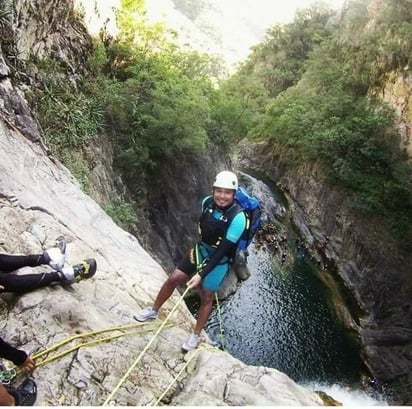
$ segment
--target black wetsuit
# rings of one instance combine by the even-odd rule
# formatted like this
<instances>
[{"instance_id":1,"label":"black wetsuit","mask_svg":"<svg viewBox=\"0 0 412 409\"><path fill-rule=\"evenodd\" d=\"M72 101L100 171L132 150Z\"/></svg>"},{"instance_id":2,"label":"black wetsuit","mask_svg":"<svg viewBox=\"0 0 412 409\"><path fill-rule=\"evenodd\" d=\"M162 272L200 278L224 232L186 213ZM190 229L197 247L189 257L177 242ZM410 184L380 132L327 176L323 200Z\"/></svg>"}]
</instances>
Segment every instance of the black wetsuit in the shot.
<instances>
[{"instance_id":1,"label":"black wetsuit","mask_svg":"<svg viewBox=\"0 0 412 409\"><path fill-rule=\"evenodd\" d=\"M1 338L0 339L0 357L12 362L16 365L19 366L23 364L27 358L28 356L24 351L16 349L10 345Z\"/></svg>"},{"instance_id":2,"label":"black wetsuit","mask_svg":"<svg viewBox=\"0 0 412 409\"><path fill-rule=\"evenodd\" d=\"M0 285L5 288L0 292L11 292L20 294L32 291L42 287L48 286L54 283L58 283L62 281L61 275L57 272L50 272L19 275L12 273L16 270L23 267L35 267L43 264L47 264L46 256L42 254L36 255L16 255L0 254Z\"/></svg>"}]
</instances>

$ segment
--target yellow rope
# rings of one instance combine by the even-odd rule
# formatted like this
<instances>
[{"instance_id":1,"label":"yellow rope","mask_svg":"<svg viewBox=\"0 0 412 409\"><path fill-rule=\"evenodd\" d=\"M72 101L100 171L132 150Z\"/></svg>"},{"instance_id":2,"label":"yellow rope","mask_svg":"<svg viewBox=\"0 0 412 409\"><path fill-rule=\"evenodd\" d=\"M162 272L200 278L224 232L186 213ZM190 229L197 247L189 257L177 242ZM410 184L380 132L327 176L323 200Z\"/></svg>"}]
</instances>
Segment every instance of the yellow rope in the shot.
<instances>
[{"instance_id":1,"label":"yellow rope","mask_svg":"<svg viewBox=\"0 0 412 409\"><path fill-rule=\"evenodd\" d=\"M195 357L196 357L199 352L206 350L216 350L210 346L205 346L207 347L199 347L191 356L179 372L170 383L163 393L160 396L156 401L154 405L149 405L152 406L158 406L159 403L171 388L177 381L180 376L194 358Z\"/></svg>"},{"instance_id":2,"label":"yellow rope","mask_svg":"<svg viewBox=\"0 0 412 409\"><path fill-rule=\"evenodd\" d=\"M59 353L36 364L36 368L51 362L81 348L108 341L119 338L125 336L137 334L147 332L152 330L154 328L150 327L151 328L147 328L115 335L86 342L79 344ZM140 326L142 323L138 324L134 324L126 325L122 327L118 327L107 329L95 331L86 334L78 335L70 337L59 343L37 354L36 358L52 351L63 345L64 345L73 340L78 338L115 330L119 330L119 328L124 328ZM18 368L16 368L16 376L23 372ZM167 324L170 326L172 324Z\"/></svg>"},{"instance_id":3,"label":"yellow rope","mask_svg":"<svg viewBox=\"0 0 412 409\"><path fill-rule=\"evenodd\" d=\"M62 352L44 360L37 364L36 363L36 367L40 366L53 361L61 357L81 348L108 341L116 339L125 336L133 335L148 332L153 329L151 328L148 329L144 329L128 332L107 337L94 340L79 344Z\"/></svg>"},{"instance_id":4,"label":"yellow rope","mask_svg":"<svg viewBox=\"0 0 412 409\"><path fill-rule=\"evenodd\" d=\"M161 331L174 312L180 304L191 287L188 286L176 304L165 319L151 339L143 350L135 360L126 373L118 383L111 393L109 395L103 404L104 407L109 403L120 387L125 381L133 370L136 367L140 360L149 348L155 339Z\"/></svg>"},{"instance_id":5,"label":"yellow rope","mask_svg":"<svg viewBox=\"0 0 412 409\"><path fill-rule=\"evenodd\" d=\"M149 348L155 339L166 325L171 326L167 322L191 288L188 286L175 305L146 346L114 389L110 394L103 404L103 406L107 405L138 363ZM81 334L77 334L67 338L44 350L32 356L33 359L37 359L42 356L49 353L74 340L113 331L120 331L139 326L145 325L147 323L138 323L134 324L130 324L103 329ZM149 331L153 328L128 332L82 343L59 353L36 364L37 367L44 365L60 358L83 347L89 346L126 336ZM161 400L170 389L187 366L191 361L200 351L212 348L203 348L198 349L191 357L182 369L159 398L157 403ZM221 317L218 299L216 294L219 318L220 330L223 338L223 333L221 323ZM17 375L22 371L18 369L17 371Z\"/></svg>"},{"instance_id":6,"label":"yellow rope","mask_svg":"<svg viewBox=\"0 0 412 409\"><path fill-rule=\"evenodd\" d=\"M224 333L223 331L222 318L221 314L220 305L218 298L217 292L215 292L215 295L217 306L218 315L220 332L222 344L222 348L225 349Z\"/></svg>"},{"instance_id":7,"label":"yellow rope","mask_svg":"<svg viewBox=\"0 0 412 409\"><path fill-rule=\"evenodd\" d=\"M116 331L122 331L122 330L144 325L145 323L137 323L133 324L130 324L102 329L86 333L78 334L67 338L42 351L37 353L32 356L33 359L36 359L45 354L47 354L54 350L55 350L64 345L76 339L96 335L107 332Z\"/></svg>"}]
</instances>

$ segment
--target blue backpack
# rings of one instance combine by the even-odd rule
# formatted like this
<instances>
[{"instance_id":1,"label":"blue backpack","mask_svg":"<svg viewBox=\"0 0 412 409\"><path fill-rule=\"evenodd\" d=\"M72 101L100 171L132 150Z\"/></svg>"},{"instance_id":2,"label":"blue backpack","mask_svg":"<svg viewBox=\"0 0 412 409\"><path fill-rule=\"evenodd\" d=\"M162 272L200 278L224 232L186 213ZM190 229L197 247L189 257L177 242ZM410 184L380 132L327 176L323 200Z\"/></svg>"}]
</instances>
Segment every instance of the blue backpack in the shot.
<instances>
[{"instance_id":1,"label":"blue backpack","mask_svg":"<svg viewBox=\"0 0 412 409\"><path fill-rule=\"evenodd\" d=\"M244 210L247 220L247 226L241 238L238 243L237 247L237 251L243 251L249 246L260 227L262 222L261 217L261 212L260 201L256 197L249 195L247 191L240 187L236 190L235 199Z\"/></svg>"}]
</instances>

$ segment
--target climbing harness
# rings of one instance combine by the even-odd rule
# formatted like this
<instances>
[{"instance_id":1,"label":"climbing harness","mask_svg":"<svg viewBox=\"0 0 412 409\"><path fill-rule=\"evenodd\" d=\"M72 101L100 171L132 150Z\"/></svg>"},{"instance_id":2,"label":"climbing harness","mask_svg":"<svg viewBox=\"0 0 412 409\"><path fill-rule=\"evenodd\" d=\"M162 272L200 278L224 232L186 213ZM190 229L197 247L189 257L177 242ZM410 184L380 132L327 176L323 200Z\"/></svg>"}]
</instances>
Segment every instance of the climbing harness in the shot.
<instances>
[{"instance_id":1,"label":"climbing harness","mask_svg":"<svg viewBox=\"0 0 412 409\"><path fill-rule=\"evenodd\" d=\"M198 231L201 236L203 241L212 246L217 247L223 238L223 233L227 228L238 213L244 212L246 219L246 225L243 233L236 245L236 252L245 251L252 241L255 235L262 225L262 205L259 199L251 195L244 189L240 187L236 191L234 204L225 211L219 219L214 219L213 215L216 205L212 196L208 196L203 203L204 208L201 216L199 220Z\"/></svg>"},{"instance_id":2,"label":"climbing harness","mask_svg":"<svg viewBox=\"0 0 412 409\"><path fill-rule=\"evenodd\" d=\"M215 218L214 213L216 209L216 205L211 195L203 203L204 208L199 219L198 226L198 231L202 242L212 247L217 248L225 236L229 225L237 214L244 210L235 202L225 211L221 214L219 218Z\"/></svg>"}]
</instances>

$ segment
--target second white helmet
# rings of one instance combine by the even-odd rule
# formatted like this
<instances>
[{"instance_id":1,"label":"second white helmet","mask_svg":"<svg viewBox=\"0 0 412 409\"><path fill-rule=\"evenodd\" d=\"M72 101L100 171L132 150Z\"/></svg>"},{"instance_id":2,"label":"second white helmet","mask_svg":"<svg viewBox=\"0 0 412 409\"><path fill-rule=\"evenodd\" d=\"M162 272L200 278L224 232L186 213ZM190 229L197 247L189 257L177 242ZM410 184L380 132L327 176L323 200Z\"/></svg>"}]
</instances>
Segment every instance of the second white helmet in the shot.
<instances>
[{"instance_id":1,"label":"second white helmet","mask_svg":"<svg viewBox=\"0 0 412 409\"><path fill-rule=\"evenodd\" d=\"M217 187L222 188L236 190L238 189L238 181L237 177L233 172L227 171L223 171L219 173L216 176L215 182L213 183L213 187Z\"/></svg>"}]
</instances>

